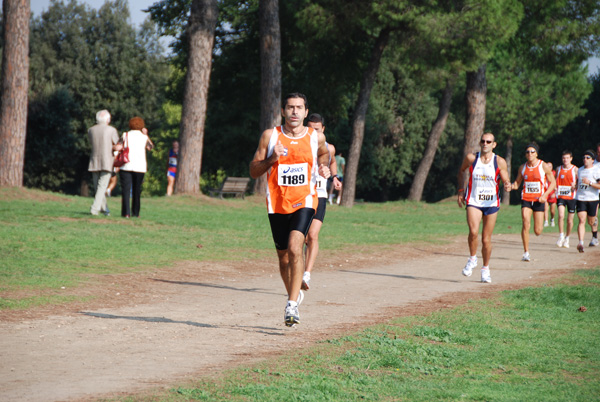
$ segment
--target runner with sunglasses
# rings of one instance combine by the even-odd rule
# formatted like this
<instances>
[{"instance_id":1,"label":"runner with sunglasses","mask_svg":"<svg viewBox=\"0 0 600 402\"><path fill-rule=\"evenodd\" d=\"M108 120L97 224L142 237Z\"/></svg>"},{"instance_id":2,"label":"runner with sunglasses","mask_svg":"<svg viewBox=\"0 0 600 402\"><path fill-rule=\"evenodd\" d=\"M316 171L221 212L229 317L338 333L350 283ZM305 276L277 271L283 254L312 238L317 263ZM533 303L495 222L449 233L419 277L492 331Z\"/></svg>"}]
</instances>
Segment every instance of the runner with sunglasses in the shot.
<instances>
[{"instance_id":1,"label":"runner with sunglasses","mask_svg":"<svg viewBox=\"0 0 600 402\"><path fill-rule=\"evenodd\" d=\"M493 133L486 133L482 135L480 143L481 151L475 154L471 153L465 156L458 174L458 205L462 208L466 203L467 219L469 230L468 242L470 257L462 272L463 276L471 276L473 269L477 267L478 232L481 221L483 220L482 241L482 248L483 266L481 272L481 282L491 283L491 279L489 267L492 249L491 238L495 225L500 205L499 188L499 180L503 180L505 191L511 191L511 185L506 162L503 158L495 155L493 151L497 144ZM468 168L468 180L463 179ZM467 185L465 189L464 185L465 181Z\"/></svg>"},{"instance_id":2,"label":"runner with sunglasses","mask_svg":"<svg viewBox=\"0 0 600 402\"><path fill-rule=\"evenodd\" d=\"M516 180L512 185L512 190L517 190L523 182L523 187L521 197L522 201L521 205L522 227L521 235L523 244L524 252L522 257L522 261L529 262L531 258L529 250L529 234L532 214L534 219L534 233L538 236L542 233L543 228L545 204L550 193L554 192L556 185L556 180L549 165L538 158L539 147L535 141L526 146L525 156L527 161L519 168ZM546 180L549 184L546 188Z\"/></svg>"}]
</instances>

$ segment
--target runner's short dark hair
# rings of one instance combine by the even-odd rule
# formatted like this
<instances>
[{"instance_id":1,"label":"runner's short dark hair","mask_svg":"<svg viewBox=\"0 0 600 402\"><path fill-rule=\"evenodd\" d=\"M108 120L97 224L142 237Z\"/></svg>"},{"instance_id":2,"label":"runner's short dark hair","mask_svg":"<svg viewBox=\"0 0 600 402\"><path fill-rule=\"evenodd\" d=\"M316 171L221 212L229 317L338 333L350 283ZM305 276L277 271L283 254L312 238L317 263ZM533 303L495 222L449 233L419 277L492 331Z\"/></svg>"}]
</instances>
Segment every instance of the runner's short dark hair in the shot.
<instances>
[{"instance_id":1,"label":"runner's short dark hair","mask_svg":"<svg viewBox=\"0 0 600 402\"><path fill-rule=\"evenodd\" d=\"M563 150L561 156L567 155L571 155L571 157L573 157L573 153L569 150Z\"/></svg>"},{"instance_id":2,"label":"runner's short dark hair","mask_svg":"<svg viewBox=\"0 0 600 402\"><path fill-rule=\"evenodd\" d=\"M324 119L321 115L316 113L313 113L308 116L308 121L311 122L316 123L320 123L324 126L325 126Z\"/></svg>"},{"instance_id":3,"label":"runner's short dark hair","mask_svg":"<svg viewBox=\"0 0 600 402\"><path fill-rule=\"evenodd\" d=\"M287 94L283 99L282 106L283 107L285 107L287 104L288 99L295 98L300 98L304 100L304 102L305 108L309 108L308 107L307 97L303 94L298 92L295 92Z\"/></svg>"}]
</instances>

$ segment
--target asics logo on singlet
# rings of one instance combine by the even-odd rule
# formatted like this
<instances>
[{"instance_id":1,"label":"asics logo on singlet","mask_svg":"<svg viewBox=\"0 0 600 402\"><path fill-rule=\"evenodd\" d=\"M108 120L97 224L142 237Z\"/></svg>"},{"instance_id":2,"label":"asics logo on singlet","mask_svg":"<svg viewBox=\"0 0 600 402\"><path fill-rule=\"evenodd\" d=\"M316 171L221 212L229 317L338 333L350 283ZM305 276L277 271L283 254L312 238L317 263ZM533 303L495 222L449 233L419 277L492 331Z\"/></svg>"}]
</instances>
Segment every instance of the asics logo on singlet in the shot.
<instances>
[{"instance_id":1,"label":"asics logo on singlet","mask_svg":"<svg viewBox=\"0 0 600 402\"><path fill-rule=\"evenodd\" d=\"M285 174L301 173L303 172L303 168L301 167L289 167L282 172Z\"/></svg>"},{"instance_id":2,"label":"asics logo on singlet","mask_svg":"<svg viewBox=\"0 0 600 402\"><path fill-rule=\"evenodd\" d=\"M291 141L290 144L298 144L298 142L296 141Z\"/></svg>"}]
</instances>

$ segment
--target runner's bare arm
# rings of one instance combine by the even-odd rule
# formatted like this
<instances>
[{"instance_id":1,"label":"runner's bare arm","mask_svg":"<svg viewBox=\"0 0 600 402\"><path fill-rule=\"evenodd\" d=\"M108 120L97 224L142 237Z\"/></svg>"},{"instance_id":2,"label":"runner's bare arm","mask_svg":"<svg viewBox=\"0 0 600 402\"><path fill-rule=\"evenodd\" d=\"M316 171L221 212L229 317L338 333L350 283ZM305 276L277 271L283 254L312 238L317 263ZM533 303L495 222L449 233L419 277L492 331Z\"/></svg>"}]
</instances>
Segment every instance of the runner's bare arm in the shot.
<instances>
[{"instance_id":1,"label":"runner's bare arm","mask_svg":"<svg viewBox=\"0 0 600 402\"><path fill-rule=\"evenodd\" d=\"M258 147L256 151L253 159L250 163L250 176L255 179L261 176L268 171L268 170L279 158L279 157L283 152L283 146L280 142L275 146L272 154L267 159L268 146L270 139L272 129L264 131L261 136Z\"/></svg>"},{"instance_id":2,"label":"runner's bare arm","mask_svg":"<svg viewBox=\"0 0 600 402\"><path fill-rule=\"evenodd\" d=\"M317 156L319 168L319 175L327 179L331 176L329 165L330 154L328 149L326 145L326 139L325 134L319 133L318 140L318 145Z\"/></svg>"},{"instance_id":3,"label":"runner's bare arm","mask_svg":"<svg viewBox=\"0 0 600 402\"><path fill-rule=\"evenodd\" d=\"M509 192L512 190L512 186L508 172L507 164L505 159L501 157L497 157L498 165L498 166L500 170L500 177L503 183L504 189L505 191Z\"/></svg>"},{"instance_id":4,"label":"runner's bare arm","mask_svg":"<svg viewBox=\"0 0 600 402\"><path fill-rule=\"evenodd\" d=\"M342 187L342 182L338 179L337 174L338 172L337 167L337 163L335 157L335 146L331 144L328 144L328 146L330 154L330 172L333 177L333 185L335 189L339 191Z\"/></svg>"},{"instance_id":5,"label":"runner's bare arm","mask_svg":"<svg viewBox=\"0 0 600 402\"><path fill-rule=\"evenodd\" d=\"M458 197L457 202L459 207L462 208L465 204L465 185L467 174L465 171L472 165L476 158L474 154L469 153L464 158L460 168L457 176L458 188L457 193L458 191Z\"/></svg>"},{"instance_id":6,"label":"runner's bare arm","mask_svg":"<svg viewBox=\"0 0 600 402\"><path fill-rule=\"evenodd\" d=\"M542 195L539 199L539 202L542 203L546 202L548 197L554 190L556 186L556 181L554 176L552 173L552 171L547 163L543 162L542 167L544 171L546 176L546 180L548 180L550 184L549 185L547 190Z\"/></svg>"},{"instance_id":7,"label":"runner's bare arm","mask_svg":"<svg viewBox=\"0 0 600 402\"><path fill-rule=\"evenodd\" d=\"M522 182L523 180L522 172L524 165L521 165L519 168L517 177L514 183L512 183L512 190L517 190Z\"/></svg>"}]
</instances>

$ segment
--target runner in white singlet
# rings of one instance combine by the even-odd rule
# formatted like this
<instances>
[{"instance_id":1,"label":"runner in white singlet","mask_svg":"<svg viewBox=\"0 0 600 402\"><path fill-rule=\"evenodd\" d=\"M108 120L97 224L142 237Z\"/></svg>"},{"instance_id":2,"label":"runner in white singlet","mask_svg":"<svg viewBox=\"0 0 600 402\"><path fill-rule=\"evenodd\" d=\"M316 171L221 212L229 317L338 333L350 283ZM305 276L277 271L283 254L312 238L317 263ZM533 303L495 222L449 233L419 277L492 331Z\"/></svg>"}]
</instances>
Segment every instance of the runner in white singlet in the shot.
<instances>
[{"instance_id":1,"label":"runner in white singlet","mask_svg":"<svg viewBox=\"0 0 600 402\"><path fill-rule=\"evenodd\" d=\"M302 290L309 290L310 286L311 273L314 266L319 249L319 235L325 216L328 195L327 188L327 180L317 173L316 180L316 187L318 199L318 206L307 235L305 253L305 270L303 275ZM335 158L335 147L331 144L327 144L330 155L330 164L329 166L332 177L332 186L337 190L341 190L342 184L337 175L337 164ZM314 129L318 133L323 134L325 129L324 120L321 115L315 113L308 116L307 126Z\"/></svg>"},{"instance_id":2,"label":"runner in white singlet","mask_svg":"<svg viewBox=\"0 0 600 402\"><path fill-rule=\"evenodd\" d=\"M482 248L483 266L481 272L481 282L491 283L491 279L489 267L492 249L491 238L496 221L500 203L499 196L499 179L503 181L505 190L509 192L511 188L506 161L492 152L497 145L493 133L484 133L480 140L481 152L475 154L471 153L465 156L458 174L458 205L462 208L466 203L467 219L469 230L468 241L470 256L462 272L464 276L471 276L473 268L477 267L478 232L481 221L483 220L482 241ZM468 187L464 189L464 172L469 171Z\"/></svg>"}]
</instances>

